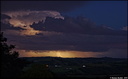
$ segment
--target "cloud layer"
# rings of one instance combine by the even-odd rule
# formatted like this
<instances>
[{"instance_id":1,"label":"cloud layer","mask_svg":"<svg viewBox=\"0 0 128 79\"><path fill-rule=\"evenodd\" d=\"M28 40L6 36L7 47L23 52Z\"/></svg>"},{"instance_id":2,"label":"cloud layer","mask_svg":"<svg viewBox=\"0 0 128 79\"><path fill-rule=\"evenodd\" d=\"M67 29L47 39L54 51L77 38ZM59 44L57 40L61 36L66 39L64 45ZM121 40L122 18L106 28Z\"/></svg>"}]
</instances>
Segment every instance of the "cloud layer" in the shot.
<instances>
[{"instance_id":1,"label":"cloud layer","mask_svg":"<svg viewBox=\"0 0 128 79\"><path fill-rule=\"evenodd\" d=\"M17 50L24 50L28 52L28 51L32 53L35 52L42 53L50 51L53 53L58 52L56 51L62 52L63 55L65 50L69 52L72 53L75 51L74 54L81 55L82 57L82 54L86 56L84 57L95 56L103 56L122 57L126 57L127 53L127 31L121 29L119 30L115 30L109 27L105 26L97 26L95 23L84 17L75 17L77 18L69 17L65 17L61 16L59 12L53 11L16 11L14 12L5 12L1 22L2 22L2 26L5 36L9 39L9 43L11 43L17 45ZM66 51L65 54L67 53ZM78 53L75 52L80 52ZM90 52L90 56L89 54Z\"/></svg>"},{"instance_id":2,"label":"cloud layer","mask_svg":"<svg viewBox=\"0 0 128 79\"><path fill-rule=\"evenodd\" d=\"M69 17L65 17L65 18L64 20L60 19L56 19L49 17L47 19L46 17L46 22L44 23L41 22L32 24L31 27L37 30L46 31L44 30L49 31L61 32L68 33L79 33L84 34L99 35L126 35L127 33L126 31L120 30L115 30L109 27L104 25L98 26L93 22L88 19L84 17L75 17L77 18Z\"/></svg>"}]
</instances>

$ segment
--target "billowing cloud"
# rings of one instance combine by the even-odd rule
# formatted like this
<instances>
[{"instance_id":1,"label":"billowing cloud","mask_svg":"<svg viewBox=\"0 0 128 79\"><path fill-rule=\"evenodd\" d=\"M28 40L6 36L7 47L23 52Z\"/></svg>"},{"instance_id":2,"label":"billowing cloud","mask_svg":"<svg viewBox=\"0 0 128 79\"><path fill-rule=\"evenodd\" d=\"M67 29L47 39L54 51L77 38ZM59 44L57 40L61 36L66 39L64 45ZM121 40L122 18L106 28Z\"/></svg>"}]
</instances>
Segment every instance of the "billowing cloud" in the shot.
<instances>
[{"instance_id":1,"label":"billowing cloud","mask_svg":"<svg viewBox=\"0 0 128 79\"><path fill-rule=\"evenodd\" d=\"M3 12L2 14L6 15L10 17L10 19L4 19L4 21L6 21L11 24L11 25L15 27L19 27L25 30L21 30L21 35L34 35L42 32L38 30L36 30L30 27L30 25L32 25L34 23L38 23L40 21L45 22L46 17L52 17L56 19L59 18L64 19L64 17L59 14L61 13L54 11L15 11L11 12Z\"/></svg>"}]
</instances>

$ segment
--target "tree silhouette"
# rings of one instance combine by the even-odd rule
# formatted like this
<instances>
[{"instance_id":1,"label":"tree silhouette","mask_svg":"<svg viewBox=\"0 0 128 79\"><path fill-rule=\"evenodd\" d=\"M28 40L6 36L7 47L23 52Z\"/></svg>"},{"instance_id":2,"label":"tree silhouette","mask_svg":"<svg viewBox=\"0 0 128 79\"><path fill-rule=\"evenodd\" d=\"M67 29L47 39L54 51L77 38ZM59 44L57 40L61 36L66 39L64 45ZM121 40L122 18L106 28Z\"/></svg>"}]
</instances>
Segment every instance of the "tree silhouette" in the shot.
<instances>
[{"instance_id":1,"label":"tree silhouette","mask_svg":"<svg viewBox=\"0 0 128 79\"><path fill-rule=\"evenodd\" d=\"M14 51L11 50L15 48L15 46L13 45L9 45L5 42L7 42L7 38L3 37L3 32L1 32L0 35L0 43L1 47L0 48L2 52L1 51L1 55L2 63L6 64L4 63L10 63L18 58L19 55L18 52Z\"/></svg>"},{"instance_id":2,"label":"tree silhouette","mask_svg":"<svg viewBox=\"0 0 128 79\"><path fill-rule=\"evenodd\" d=\"M20 72L21 74L22 69L27 63L28 62L23 59L20 59L18 58L19 54L18 52L12 50L15 48L15 45L8 45L7 42L7 37L6 39L3 35L3 32L0 32L0 50L1 50L0 54L1 58L0 56L1 60L1 77L4 78L14 78L18 76L19 76Z\"/></svg>"}]
</instances>

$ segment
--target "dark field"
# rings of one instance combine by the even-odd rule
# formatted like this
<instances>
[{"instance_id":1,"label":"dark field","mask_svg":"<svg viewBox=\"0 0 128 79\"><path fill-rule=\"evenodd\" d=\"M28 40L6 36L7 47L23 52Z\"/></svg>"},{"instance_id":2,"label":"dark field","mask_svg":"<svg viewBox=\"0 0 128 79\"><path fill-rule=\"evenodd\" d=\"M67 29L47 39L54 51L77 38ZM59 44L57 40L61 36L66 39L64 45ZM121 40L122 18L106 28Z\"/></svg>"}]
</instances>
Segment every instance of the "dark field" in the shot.
<instances>
[{"instance_id":1,"label":"dark field","mask_svg":"<svg viewBox=\"0 0 128 79\"><path fill-rule=\"evenodd\" d=\"M27 75L30 75L29 78L41 78L44 76L41 74L44 74L46 78L77 78L94 79L109 79L109 78L114 76L115 77L119 77L121 76L126 77L127 71L127 59L115 58L110 58L106 57L100 58L66 58L50 57L30 57L28 58L24 58L22 59L27 59L27 61L31 61L32 63L28 65L28 66L23 69L24 73L22 76L24 78L29 76Z\"/></svg>"}]
</instances>

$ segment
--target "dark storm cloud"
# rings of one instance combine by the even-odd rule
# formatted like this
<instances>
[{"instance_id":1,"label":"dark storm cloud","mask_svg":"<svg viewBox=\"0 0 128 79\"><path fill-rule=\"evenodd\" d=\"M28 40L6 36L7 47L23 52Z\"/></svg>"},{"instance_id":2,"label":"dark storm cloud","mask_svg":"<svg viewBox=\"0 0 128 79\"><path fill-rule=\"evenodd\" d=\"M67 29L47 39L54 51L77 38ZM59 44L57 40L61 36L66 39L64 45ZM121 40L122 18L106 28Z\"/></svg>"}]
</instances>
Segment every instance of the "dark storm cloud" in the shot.
<instances>
[{"instance_id":1,"label":"dark storm cloud","mask_svg":"<svg viewBox=\"0 0 128 79\"><path fill-rule=\"evenodd\" d=\"M31 36L23 36L19 35L21 29L16 30L17 27L13 27L13 28L7 24L2 23L2 28L4 31L7 37L12 41L9 41L13 43L16 45L18 45L18 49L27 50L71 50L82 51L101 52L105 52L110 50L111 49L128 49L125 47L127 47L126 43L127 43L126 31L120 30L115 30L110 28L106 26L98 26L86 18L84 17L79 17L75 18L69 17L65 17L65 19L56 19L48 17L47 17L45 21L46 22L39 21L41 22L35 23L34 22L32 26L31 24L31 28L41 31L42 33L37 35Z\"/></svg>"},{"instance_id":2,"label":"dark storm cloud","mask_svg":"<svg viewBox=\"0 0 128 79\"><path fill-rule=\"evenodd\" d=\"M103 34L99 32L98 34L81 33L73 31L72 32L72 28L70 28L70 24L69 27L65 26L65 30L59 32L59 29L64 27L63 26L61 23L62 26L56 27L53 26L54 30L53 30L49 28L49 29L42 30L41 29L42 33L37 35L27 36L20 35L20 31L18 30L11 29L6 29L4 32L5 35L8 39L10 43L11 44L15 44L17 49L20 50L24 50L43 51L56 51L60 50L65 51L65 50L72 51L79 51L88 52L92 52L96 53L99 52L105 55L102 56L105 56L122 57L126 57L127 51L127 36L123 34L118 34L122 32L118 31L115 31L116 35L107 34ZM66 29L68 29L70 29L71 32L67 32ZM100 31L98 30L94 29L97 31ZM117 55L119 56L115 56L115 54ZM80 28L79 25L78 28ZM56 20L57 21L60 19ZM64 21L63 19L62 21ZM54 24L50 24L52 25ZM42 27L41 25L40 27ZM46 25L45 27L47 27ZM86 28L85 26L84 28ZM114 31L113 29L112 31ZM95 31L93 32L95 33ZM55 30L56 29L58 30Z\"/></svg>"},{"instance_id":3,"label":"dark storm cloud","mask_svg":"<svg viewBox=\"0 0 128 79\"><path fill-rule=\"evenodd\" d=\"M61 12L72 10L79 7L80 6L84 5L84 4L88 2L86 1L87 2L83 1L85 2L81 1L72 1L74 2L70 1L2 1L1 4L1 10L3 11L7 11L22 10L53 10Z\"/></svg>"},{"instance_id":4,"label":"dark storm cloud","mask_svg":"<svg viewBox=\"0 0 128 79\"><path fill-rule=\"evenodd\" d=\"M35 23L34 22L32 26L31 24L31 27L37 30L46 31L53 31L57 32L72 33L78 33L83 34L98 35L126 35L127 33L126 31L122 30L115 30L111 28L106 26L102 26L101 24L101 26L97 26L95 23L84 17L79 17L75 18L71 17L65 17L64 21L63 19L56 19L49 17L47 17L45 21L45 23L41 22Z\"/></svg>"},{"instance_id":5,"label":"dark storm cloud","mask_svg":"<svg viewBox=\"0 0 128 79\"><path fill-rule=\"evenodd\" d=\"M101 35L93 35L77 34L73 34L59 33L61 34L53 32L49 33L45 33L45 31L43 35L27 36L23 36L15 35L11 33L8 33L6 30L6 36L10 39L13 44L18 45L19 48L17 49L28 50L36 50L34 51L39 50L69 50L82 51L89 52L87 51L96 52L104 52L108 51L112 49L118 49L122 50L127 49L127 37L125 36L115 36L105 35L107 36Z\"/></svg>"}]
</instances>

